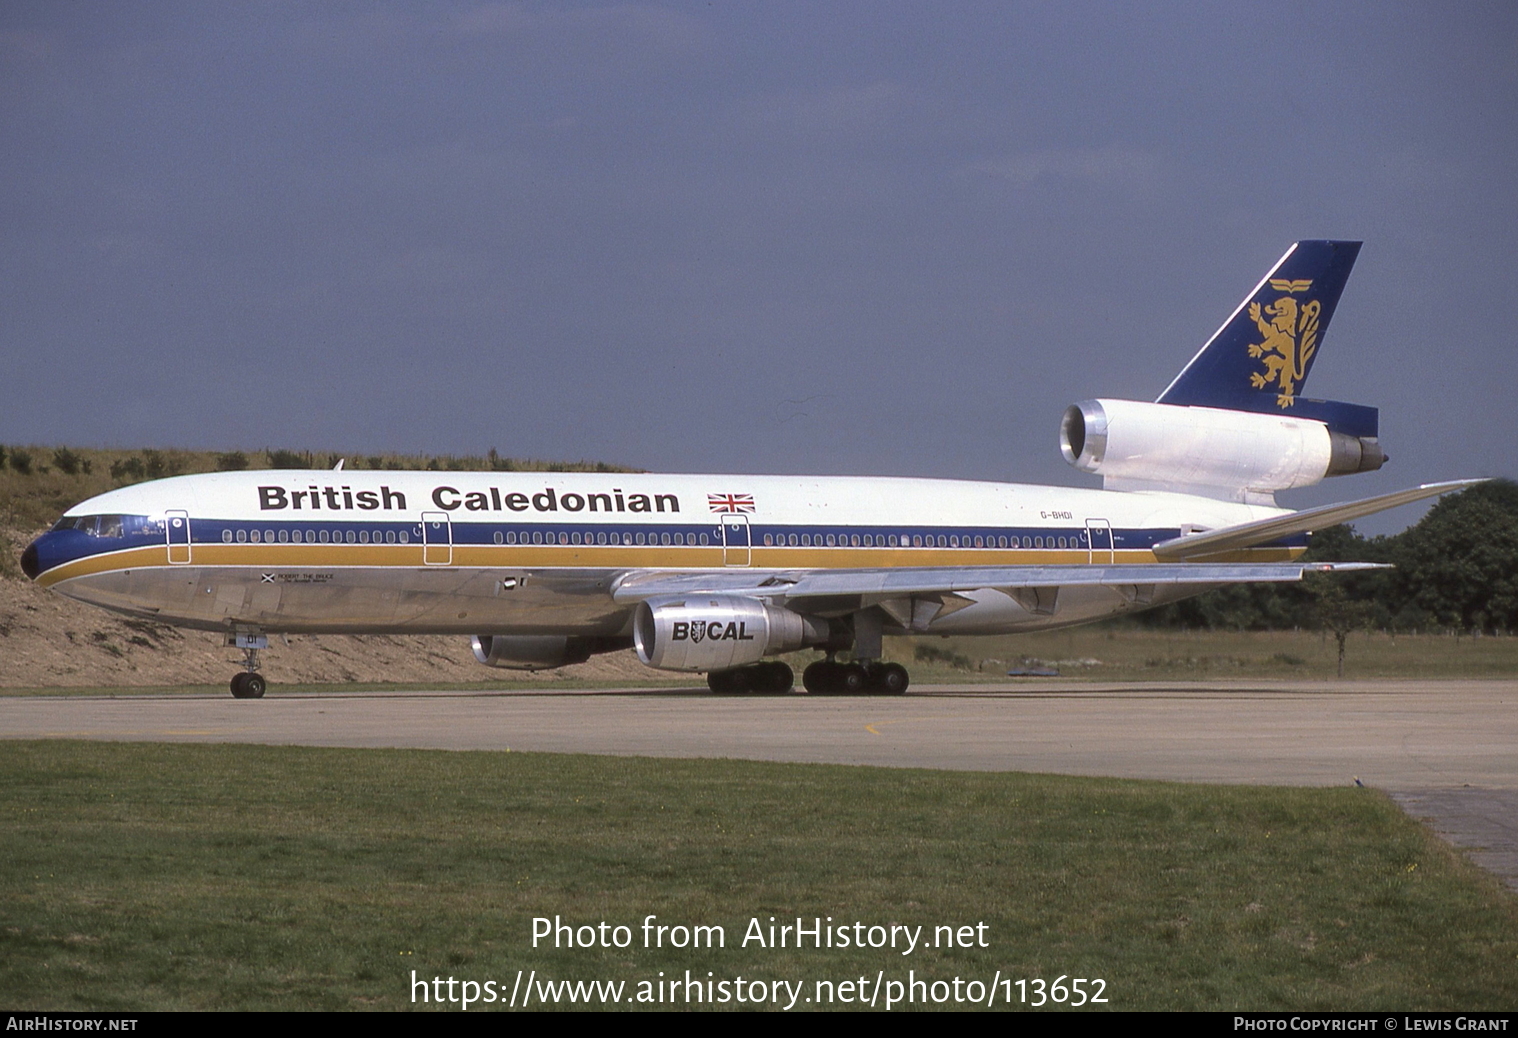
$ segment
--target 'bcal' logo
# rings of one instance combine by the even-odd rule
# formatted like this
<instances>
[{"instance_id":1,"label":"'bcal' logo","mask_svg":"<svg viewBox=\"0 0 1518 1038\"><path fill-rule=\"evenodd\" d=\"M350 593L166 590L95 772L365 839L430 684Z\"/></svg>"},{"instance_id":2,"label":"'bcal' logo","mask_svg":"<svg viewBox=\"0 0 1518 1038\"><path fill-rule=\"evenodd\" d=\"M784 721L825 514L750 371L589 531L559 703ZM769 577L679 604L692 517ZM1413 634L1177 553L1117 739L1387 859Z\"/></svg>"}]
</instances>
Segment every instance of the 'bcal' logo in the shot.
<instances>
[{"instance_id":1,"label":"'bcal' logo","mask_svg":"<svg viewBox=\"0 0 1518 1038\"><path fill-rule=\"evenodd\" d=\"M703 641L706 634L707 624L703 621L693 621L690 626L690 640L694 643L699 643Z\"/></svg>"},{"instance_id":2,"label":"'bcal' logo","mask_svg":"<svg viewBox=\"0 0 1518 1038\"><path fill-rule=\"evenodd\" d=\"M1290 408L1295 401L1296 386L1305 376L1307 368L1316 349L1319 326L1320 303L1314 299L1299 303L1293 296L1311 289L1311 280L1270 279L1271 289L1286 294L1262 308L1259 302L1249 303L1249 314L1262 337L1262 342L1248 344L1249 356L1262 359L1263 371L1250 374L1252 386L1262 389L1274 383L1277 388L1277 405L1283 408Z\"/></svg>"}]
</instances>

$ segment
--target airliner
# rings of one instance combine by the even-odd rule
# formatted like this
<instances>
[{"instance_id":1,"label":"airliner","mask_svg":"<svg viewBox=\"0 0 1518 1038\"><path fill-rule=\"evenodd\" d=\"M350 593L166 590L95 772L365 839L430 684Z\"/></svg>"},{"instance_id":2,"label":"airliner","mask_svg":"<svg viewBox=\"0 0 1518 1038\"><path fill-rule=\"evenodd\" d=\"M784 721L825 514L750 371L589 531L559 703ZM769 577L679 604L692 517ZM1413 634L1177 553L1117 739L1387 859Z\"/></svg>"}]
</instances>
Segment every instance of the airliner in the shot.
<instances>
[{"instance_id":1,"label":"airliner","mask_svg":"<svg viewBox=\"0 0 1518 1038\"><path fill-rule=\"evenodd\" d=\"M1096 398L1070 405L1059 424L1061 453L1077 470L1102 476L1102 490L919 478L492 472L281 470L189 475L125 486L76 505L22 553L23 571L38 584L111 611L177 626L222 632L245 656L229 687L237 698L261 698L267 687L258 665L271 633L464 634L481 664L516 669L556 668L629 647L651 669L704 674L714 692L785 692L795 683L791 667L770 657L805 649L822 653L802 674L806 692L901 694L910 684L907 669L882 657L884 635L986 635L1049 629L1161 605L1233 583L1299 581L1306 572L1366 568L1368 564L1303 562L1309 532L1480 482L1462 479L1296 512L1278 506L1275 493L1383 466L1376 408L1301 396L1361 242L1314 240L1295 243L1154 402Z\"/></svg>"}]
</instances>

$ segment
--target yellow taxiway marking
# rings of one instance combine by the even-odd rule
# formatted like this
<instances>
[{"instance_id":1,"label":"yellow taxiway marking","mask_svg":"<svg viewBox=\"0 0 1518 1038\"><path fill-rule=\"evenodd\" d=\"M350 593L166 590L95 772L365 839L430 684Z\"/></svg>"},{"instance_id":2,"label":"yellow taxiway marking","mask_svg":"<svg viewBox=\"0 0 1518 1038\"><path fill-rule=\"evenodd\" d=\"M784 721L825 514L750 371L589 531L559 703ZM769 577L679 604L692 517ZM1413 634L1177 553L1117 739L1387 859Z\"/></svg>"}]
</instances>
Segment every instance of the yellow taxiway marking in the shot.
<instances>
[{"instance_id":1,"label":"yellow taxiway marking","mask_svg":"<svg viewBox=\"0 0 1518 1038\"><path fill-rule=\"evenodd\" d=\"M877 729L877 725L883 726L932 720L931 718L906 718L897 720L876 722L865 725L865 730L876 736L883 735Z\"/></svg>"}]
</instances>

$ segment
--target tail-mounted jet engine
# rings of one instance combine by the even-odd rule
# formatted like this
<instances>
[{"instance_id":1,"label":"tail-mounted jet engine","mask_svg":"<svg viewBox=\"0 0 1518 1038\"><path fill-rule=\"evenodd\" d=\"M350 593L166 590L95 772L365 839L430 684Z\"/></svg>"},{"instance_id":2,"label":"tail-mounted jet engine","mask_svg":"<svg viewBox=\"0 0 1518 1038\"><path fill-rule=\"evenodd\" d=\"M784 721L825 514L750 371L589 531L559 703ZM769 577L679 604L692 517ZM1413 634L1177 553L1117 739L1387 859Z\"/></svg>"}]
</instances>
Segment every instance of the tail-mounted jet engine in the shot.
<instances>
[{"instance_id":1,"label":"tail-mounted jet engine","mask_svg":"<svg viewBox=\"0 0 1518 1038\"><path fill-rule=\"evenodd\" d=\"M635 617L634 642L640 662L655 668L684 671L719 671L755 663L764 656L789 652L806 647L826 645L833 641L830 621L806 616L744 596L705 595L640 603Z\"/></svg>"},{"instance_id":2,"label":"tail-mounted jet engine","mask_svg":"<svg viewBox=\"0 0 1518 1038\"><path fill-rule=\"evenodd\" d=\"M1067 408L1061 421L1060 444L1064 458L1078 470L1103 475L1105 490L1175 490L1243 500L1291 488L1315 484L1325 477L1378 470L1387 459L1376 438L1331 431L1324 422L1285 415L1107 399L1082 401Z\"/></svg>"},{"instance_id":3,"label":"tail-mounted jet engine","mask_svg":"<svg viewBox=\"0 0 1518 1038\"><path fill-rule=\"evenodd\" d=\"M528 670L551 669L567 665L584 662L593 654L617 651L629 647L629 639L622 637L475 635L471 641L476 660L485 665L507 669Z\"/></svg>"}]
</instances>

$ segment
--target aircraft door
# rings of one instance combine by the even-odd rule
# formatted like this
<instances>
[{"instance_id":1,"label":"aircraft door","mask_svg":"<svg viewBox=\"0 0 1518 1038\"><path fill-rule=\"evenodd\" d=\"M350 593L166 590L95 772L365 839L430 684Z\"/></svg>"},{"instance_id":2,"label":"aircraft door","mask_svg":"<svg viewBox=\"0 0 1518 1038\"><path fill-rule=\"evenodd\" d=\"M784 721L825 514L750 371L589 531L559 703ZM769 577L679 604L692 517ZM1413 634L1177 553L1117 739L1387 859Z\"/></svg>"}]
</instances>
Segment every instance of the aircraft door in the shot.
<instances>
[{"instance_id":1,"label":"aircraft door","mask_svg":"<svg viewBox=\"0 0 1518 1038\"><path fill-rule=\"evenodd\" d=\"M180 510L167 510L165 514L165 530L167 550L167 559L170 564L188 564L191 560L191 547L190 524L187 512Z\"/></svg>"},{"instance_id":2,"label":"aircraft door","mask_svg":"<svg viewBox=\"0 0 1518 1038\"><path fill-rule=\"evenodd\" d=\"M751 534L748 516L744 514L725 514L722 518L722 536L724 551L724 565L732 567L742 567L751 565Z\"/></svg>"},{"instance_id":3,"label":"aircraft door","mask_svg":"<svg viewBox=\"0 0 1518 1038\"><path fill-rule=\"evenodd\" d=\"M1107 520L1087 518L1086 525L1090 564L1111 564L1115 561L1114 554L1114 543L1110 524Z\"/></svg>"},{"instance_id":4,"label":"aircraft door","mask_svg":"<svg viewBox=\"0 0 1518 1038\"><path fill-rule=\"evenodd\" d=\"M450 565L452 560L451 523L447 513L439 512L423 512L422 517L423 559L425 565Z\"/></svg>"}]
</instances>

